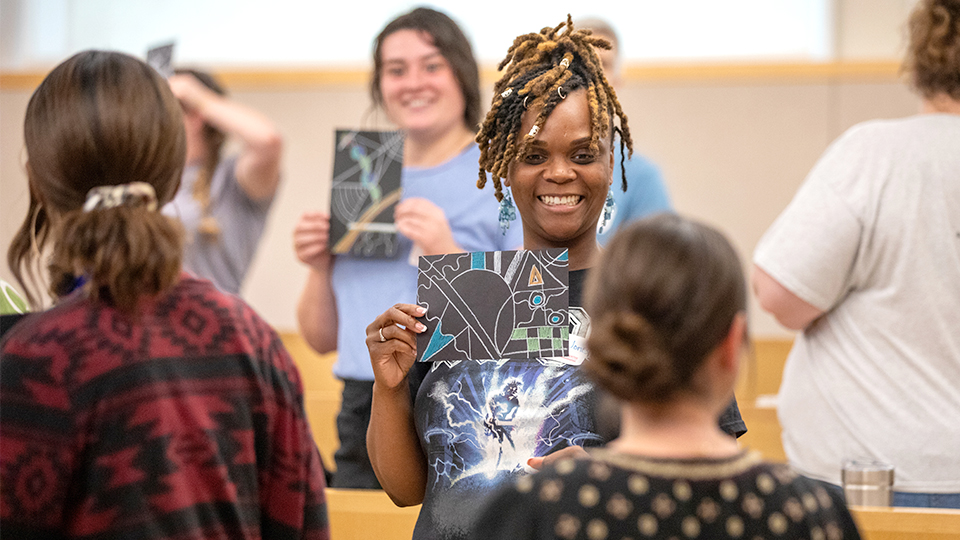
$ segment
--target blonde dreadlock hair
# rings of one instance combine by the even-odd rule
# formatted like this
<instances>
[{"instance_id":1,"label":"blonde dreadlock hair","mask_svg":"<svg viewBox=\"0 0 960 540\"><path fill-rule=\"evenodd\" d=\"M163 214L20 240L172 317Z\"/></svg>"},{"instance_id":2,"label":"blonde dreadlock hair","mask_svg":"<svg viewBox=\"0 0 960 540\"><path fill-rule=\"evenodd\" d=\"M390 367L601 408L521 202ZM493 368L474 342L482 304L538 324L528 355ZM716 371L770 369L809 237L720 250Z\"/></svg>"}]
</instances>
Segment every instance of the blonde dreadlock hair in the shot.
<instances>
[{"instance_id":1,"label":"blonde dreadlock hair","mask_svg":"<svg viewBox=\"0 0 960 540\"><path fill-rule=\"evenodd\" d=\"M491 108L481 126L476 139L481 152L478 187L482 189L486 182L486 171L491 174L497 200L503 200L502 179L506 178L511 161L521 159L528 146L558 103L569 93L582 88L586 89L591 117L591 150L598 151L600 138L607 136L610 128L620 135L622 189L626 190L627 184L624 166L625 157L632 154L633 147L626 117L613 89L603 72L601 62L594 48L611 49L610 41L592 35L591 30L575 30L569 14L567 20L553 28L547 27L539 32L518 36L499 65L497 70L507 69L494 88L495 92ZM523 112L529 109L540 109L533 128L526 134L519 134ZM613 123L613 116L619 117L619 126Z\"/></svg>"},{"instance_id":2,"label":"blonde dreadlock hair","mask_svg":"<svg viewBox=\"0 0 960 540\"><path fill-rule=\"evenodd\" d=\"M192 194L200 208L201 218L197 230L201 237L207 240L214 240L219 237L221 230L218 222L211 212L211 191L213 175L219 165L221 158L221 152L227 137L225 133L205 122L203 127L202 134L208 152L198 171L193 185ZM226 96L226 91L212 74L195 69L181 68L174 71L178 74L190 74L206 87L221 96Z\"/></svg>"}]
</instances>

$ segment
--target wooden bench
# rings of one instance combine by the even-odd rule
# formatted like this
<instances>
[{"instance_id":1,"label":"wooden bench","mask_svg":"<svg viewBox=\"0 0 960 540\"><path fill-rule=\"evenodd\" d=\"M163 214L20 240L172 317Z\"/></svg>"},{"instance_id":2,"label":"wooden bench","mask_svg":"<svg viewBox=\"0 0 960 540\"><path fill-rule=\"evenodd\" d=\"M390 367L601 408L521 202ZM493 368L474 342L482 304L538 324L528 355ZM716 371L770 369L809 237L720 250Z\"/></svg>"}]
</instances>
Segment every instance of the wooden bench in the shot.
<instances>
[{"instance_id":1,"label":"wooden bench","mask_svg":"<svg viewBox=\"0 0 960 540\"><path fill-rule=\"evenodd\" d=\"M778 390L785 360L793 341L788 339L756 339L752 344L751 353L745 361L736 391L742 415L748 427L748 432L740 441L742 445L760 451L766 460L778 462L786 461L780 438L780 428L775 408L756 403L758 397L775 394ZM339 446L335 422L340 405L342 383L332 375L332 366L336 359L336 353L318 354L309 346L297 331L280 332L281 339L300 369L304 387L305 407L315 439L325 464L330 470L334 469L333 454Z\"/></svg>"},{"instance_id":2,"label":"wooden bench","mask_svg":"<svg viewBox=\"0 0 960 540\"><path fill-rule=\"evenodd\" d=\"M336 467L332 456L339 446L335 420L340 407L342 388L342 382L333 376L332 367L336 359L336 353L320 354L316 353L297 332L278 332L285 346L299 369L304 389L304 404L314 438L327 469L333 471Z\"/></svg>"},{"instance_id":3,"label":"wooden bench","mask_svg":"<svg viewBox=\"0 0 960 540\"><path fill-rule=\"evenodd\" d=\"M409 540L412 536L413 531L420 509L420 505L401 508L396 506L383 491L376 490L333 489L329 487L326 491L331 538L339 540Z\"/></svg>"},{"instance_id":4,"label":"wooden bench","mask_svg":"<svg viewBox=\"0 0 960 540\"><path fill-rule=\"evenodd\" d=\"M891 508L851 507L850 509L857 523L862 537L867 540L960 540L960 510L909 508Z\"/></svg>"},{"instance_id":5,"label":"wooden bench","mask_svg":"<svg viewBox=\"0 0 960 540\"><path fill-rule=\"evenodd\" d=\"M368 539L387 540L408 540L411 536L420 510L420 506L397 508L384 492L377 490L360 490L328 489L326 493L332 538L339 540L364 540ZM905 508L884 508L852 507L851 511L865 540L960 540L960 510Z\"/></svg>"}]
</instances>

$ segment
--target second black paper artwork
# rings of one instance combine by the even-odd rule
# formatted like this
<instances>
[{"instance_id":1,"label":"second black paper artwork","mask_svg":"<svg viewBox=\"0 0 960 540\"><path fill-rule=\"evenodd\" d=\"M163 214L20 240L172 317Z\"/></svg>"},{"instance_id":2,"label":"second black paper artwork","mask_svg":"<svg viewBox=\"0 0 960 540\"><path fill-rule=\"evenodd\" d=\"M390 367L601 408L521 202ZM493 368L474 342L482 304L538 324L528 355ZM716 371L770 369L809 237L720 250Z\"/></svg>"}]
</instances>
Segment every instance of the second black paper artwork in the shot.
<instances>
[{"instance_id":1,"label":"second black paper artwork","mask_svg":"<svg viewBox=\"0 0 960 540\"><path fill-rule=\"evenodd\" d=\"M393 210L401 195L401 182L403 149L403 134L398 132L355 131L337 130L336 135L331 201L330 240L331 251L336 254L350 254L357 257L378 258L391 258L397 256L399 251Z\"/></svg>"}]
</instances>

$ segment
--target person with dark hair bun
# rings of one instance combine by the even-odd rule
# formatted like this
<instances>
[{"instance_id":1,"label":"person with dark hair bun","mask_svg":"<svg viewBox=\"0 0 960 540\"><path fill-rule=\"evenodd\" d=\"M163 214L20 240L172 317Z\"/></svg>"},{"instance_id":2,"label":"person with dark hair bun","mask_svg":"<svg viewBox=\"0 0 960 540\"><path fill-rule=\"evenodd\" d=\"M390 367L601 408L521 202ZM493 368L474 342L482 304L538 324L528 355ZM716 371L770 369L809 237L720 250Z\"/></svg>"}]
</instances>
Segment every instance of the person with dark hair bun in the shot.
<instances>
[{"instance_id":1,"label":"person with dark hair bun","mask_svg":"<svg viewBox=\"0 0 960 540\"><path fill-rule=\"evenodd\" d=\"M720 231L675 215L662 214L627 225L614 236L588 280L585 305L591 321L586 370L598 385L621 399L621 435L602 449L592 449L587 458L557 461L533 476L522 477L492 500L477 524L473 538L550 539L636 538L809 538L858 539L859 533L841 498L816 482L797 475L786 466L764 463L757 453L738 448L737 442L718 428L717 419L732 397L746 340L746 286L736 252Z\"/></svg>"},{"instance_id":2,"label":"person with dark hair bun","mask_svg":"<svg viewBox=\"0 0 960 540\"><path fill-rule=\"evenodd\" d=\"M921 99L921 113L907 118L864 122L848 130L829 146L792 200L759 242L754 255L753 286L760 304L788 328L800 331L785 365L778 403L784 450L791 465L804 474L839 486L844 460L878 461L895 467L893 505L960 508L960 188L960 0L922 0L917 3L908 22L909 45L904 67Z\"/></svg>"},{"instance_id":3,"label":"person with dark hair bun","mask_svg":"<svg viewBox=\"0 0 960 540\"><path fill-rule=\"evenodd\" d=\"M414 538L463 539L478 516L482 503L497 487L565 455L583 454L583 448L607 442L599 410L600 396L581 368L586 355L581 344L590 323L581 306L582 284L601 253L596 234L598 222L605 219L605 202L615 178L614 143L629 151L631 143L627 122L614 91L604 76L595 48L609 45L575 26L569 17L558 25L517 37L500 66L504 72L494 88L493 103L477 135L480 151L477 187L492 183L502 220L519 219L523 225L524 250L566 249L568 259L570 344L568 357L522 360L480 359L458 362L416 362L416 335L426 328L416 320L426 312L414 304L396 304L375 318L366 328L366 342L374 374L372 414L367 439L371 462L385 491L399 505L422 504ZM723 426L731 443L746 430L734 401L728 399ZM627 182L621 169L616 180L618 186Z\"/></svg>"},{"instance_id":4,"label":"person with dark hair bun","mask_svg":"<svg viewBox=\"0 0 960 540\"><path fill-rule=\"evenodd\" d=\"M55 306L25 317L3 336L0 366L0 528L8 538L94 538L191 539L328 538L322 464L305 416L299 373L275 332L246 303L182 272L183 230L179 222L157 211L176 194L184 165L185 139L181 107L165 80L149 65L123 53L86 50L59 64L38 86L27 106L24 128L30 198L29 211L8 252L9 265L36 308L41 283L49 283ZM45 277L36 267L46 261Z\"/></svg>"},{"instance_id":5,"label":"person with dark hair bun","mask_svg":"<svg viewBox=\"0 0 960 540\"><path fill-rule=\"evenodd\" d=\"M283 145L282 137L276 125L262 113L227 96L226 90L212 74L195 69L178 69L169 79L170 87L183 108L187 148L186 163L179 191L162 212L180 220L187 233L183 267L200 277L209 280L226 293L238 294L252 262L265 227L269 211L280 182L280 169ZM223 157L221 151L229 136L238 138L242 145L239 154Z\"/></svg>"}]
</instances>

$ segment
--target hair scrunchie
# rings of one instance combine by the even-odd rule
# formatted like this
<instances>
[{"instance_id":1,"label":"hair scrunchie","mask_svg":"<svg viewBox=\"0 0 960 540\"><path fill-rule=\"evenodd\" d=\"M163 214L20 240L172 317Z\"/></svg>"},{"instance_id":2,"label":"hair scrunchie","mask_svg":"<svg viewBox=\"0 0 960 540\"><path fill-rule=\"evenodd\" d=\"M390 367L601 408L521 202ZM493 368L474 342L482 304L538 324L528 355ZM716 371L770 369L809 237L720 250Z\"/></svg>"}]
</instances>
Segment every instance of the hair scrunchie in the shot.
<instances>
[{"instance_id":1,"label":"hair scrunchie","mask_svg":"<svg viewBox=\"0 0 960 540\"><path fill-rule=\"evenodd\" d=\"M144 182L133 182L125 184L106 186L100 186L93 188L88 192L83 208L84 212L114 208L122 206L133 207L145 206L148 211L155 211L157 207L157 199L155 190L153 186Z\"/></svg>"}]
</instances>

